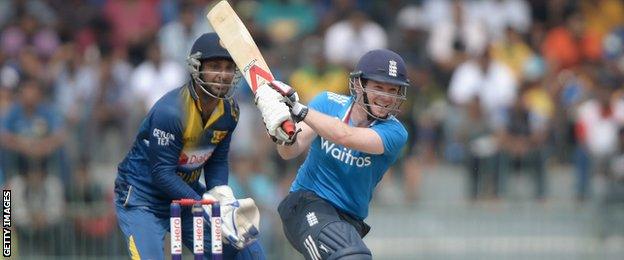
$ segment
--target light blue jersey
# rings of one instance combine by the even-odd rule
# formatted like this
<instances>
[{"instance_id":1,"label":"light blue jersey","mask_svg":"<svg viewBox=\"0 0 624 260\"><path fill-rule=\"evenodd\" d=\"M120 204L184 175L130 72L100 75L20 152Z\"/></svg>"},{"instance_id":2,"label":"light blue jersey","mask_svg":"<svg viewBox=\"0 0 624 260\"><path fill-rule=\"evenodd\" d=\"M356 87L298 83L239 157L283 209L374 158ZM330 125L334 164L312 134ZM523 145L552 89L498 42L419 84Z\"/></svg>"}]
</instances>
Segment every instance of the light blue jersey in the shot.
<instances>
[{"instance_id":1,"label":"light blue jersey","mask_svg":"<svg viewBox=\"0 0 624 260\"><path fill-rule=\"evenodd\" d=\"M377 132L381 138L384 146L384 153L380 155L374 155L346 148L317 136L311 144L307 158L298 171L297 175L291 187L291 191L304 190L311 190L340 209L362 220L368 216L368 206L375 188L387 170L396 160L407 139L407 132L404 127L394 116L384 121L378 120L373 122L370 128ZM330 116L338 118L352 126L350 114L354 104L354 98L329 92L323 92L314 98L309 105L310 108Z\"/></svg>"}]
</instances>

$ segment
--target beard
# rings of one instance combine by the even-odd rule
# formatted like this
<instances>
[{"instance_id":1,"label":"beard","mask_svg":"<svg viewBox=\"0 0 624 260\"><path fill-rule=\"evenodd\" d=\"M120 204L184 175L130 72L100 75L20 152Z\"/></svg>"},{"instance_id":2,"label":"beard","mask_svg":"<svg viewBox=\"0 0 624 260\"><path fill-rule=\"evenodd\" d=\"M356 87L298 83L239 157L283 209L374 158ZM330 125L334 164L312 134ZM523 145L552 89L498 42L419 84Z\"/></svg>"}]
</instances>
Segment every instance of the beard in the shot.
<instances>
[{"instance_id":1,"label":"beard","mask_svg":"<svg viewBox=\"0 0 624 260\"><path fill-rule=\"evenodd\" d=\"M222 85L211 85L210 88L210 92L214 94L215 96L220 97L225 97L228 93L231 87Z\"/></svg>"}]
</instances>

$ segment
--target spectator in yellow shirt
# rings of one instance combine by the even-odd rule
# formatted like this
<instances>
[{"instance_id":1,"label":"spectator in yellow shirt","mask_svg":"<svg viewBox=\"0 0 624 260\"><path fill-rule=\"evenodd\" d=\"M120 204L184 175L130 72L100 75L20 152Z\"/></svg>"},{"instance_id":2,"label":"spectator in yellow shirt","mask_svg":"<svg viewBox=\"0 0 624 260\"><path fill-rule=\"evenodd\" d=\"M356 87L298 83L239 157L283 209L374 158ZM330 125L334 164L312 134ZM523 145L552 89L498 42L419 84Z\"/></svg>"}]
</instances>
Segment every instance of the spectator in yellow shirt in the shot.
<instances>
[{"instance_id":1,"label":"spectator in yellow shirt","mask_svg":"<svg viewBox=\"0 0 624 260\"><path fill-rule=\"evenodd\" d=\"M317 36L312 36L304 41L302 48L303 52L302 65L294 71L290 78L290 84L293 88L298 90L299 98L304 102L308 102L315 96L322 91L328 91L340 94L348 94L348 84L347 71L340 66L329 64L324 57L323 53L322 42Z\"/></svg>"},{"instance_id":2,"label":"spectator in yellow shirt","mask_svg":"<svg viewBox=\"0 0 624 260\"><path fill-rule=\"evenodd\" d=\"M534 54L528 44L522 39L522 35L514 29L510 27L507 27L505 36L500 40L494 43L492 47L493 55L495 59L507 65L512 71L514 75L519 82L522 81L523 72L525 65Z\"/></svg>"}]
</instances>

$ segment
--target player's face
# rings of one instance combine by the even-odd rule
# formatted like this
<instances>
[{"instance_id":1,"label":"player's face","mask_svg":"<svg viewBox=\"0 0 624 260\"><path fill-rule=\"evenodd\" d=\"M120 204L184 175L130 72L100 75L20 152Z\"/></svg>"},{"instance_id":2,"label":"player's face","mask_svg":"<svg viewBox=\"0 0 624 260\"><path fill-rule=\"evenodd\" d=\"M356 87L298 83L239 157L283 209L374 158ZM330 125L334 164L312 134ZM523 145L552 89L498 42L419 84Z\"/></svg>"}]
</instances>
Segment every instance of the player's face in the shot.
<instances>
[{"instance_id":1,"label":"player's face","mask_svg":"<svg viewBox=\"0 0 624 260\"><path fill-rule=\"evenodd\" d=\"M400 92L402 90L401 87L396 85L369 80L367 81L365 90L368 99L368 103L371 111L374 116L381 118L386 118L391 112L396 111L402 102L403 98Z\"/></svg>"},{"instance_id":2,"label":"player's face","mask_svg":"<svg viewBox=\"0 0 624 260\"><path fill-rule=\"evenodd\" d=\"M233 80L235 76L236 68L235 64L233 61L225 59L215 59L213 60L208 60L203 62L202 67L200 72L201 78L208 86L208 90L213 94L218 97L224 97L229 91L232 86Z\"/></svg>"}]
</instances>

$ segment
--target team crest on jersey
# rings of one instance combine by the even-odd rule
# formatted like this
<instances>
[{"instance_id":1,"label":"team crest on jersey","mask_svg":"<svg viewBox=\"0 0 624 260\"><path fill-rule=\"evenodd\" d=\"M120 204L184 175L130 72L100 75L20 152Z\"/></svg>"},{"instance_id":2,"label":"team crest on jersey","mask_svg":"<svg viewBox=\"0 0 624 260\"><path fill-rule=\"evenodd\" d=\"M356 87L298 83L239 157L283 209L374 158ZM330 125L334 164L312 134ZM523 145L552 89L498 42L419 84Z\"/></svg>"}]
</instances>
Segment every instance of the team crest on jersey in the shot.
<instances>
[{"instance_id":1,"label":"team crest on jersey","mask_svg":"<svg viewBox=\"0 0 624 260\"><path fill-rule=\"evenodd\" d=\"M182 168L188 170L192 170L203 165L211 156L213 152L215 147L213 146L208 149L198 150L183 150L179 158L178 165Z\"/></svg>"},{"instance_id":2,"label":"team crest on jersey","mask_svg":"<svg viewBox=\"0 0 624 260\"><path fill-rule=\"evenodd\" d=\"M228 133L228 131L214 130L213 132L213 136L211 140L212 145L213 144L217 144L221 142L226 136Z\"/></svg>"},{"instance_id":3,"label":"team crest on jersey","mask_svg":"<svg viewBox=\"0 0 624 260\"><path fill-rule=\"evenodd\" d=\"M393 60L389 60L389 65L388 74L391 76L396 77L397 75L397 62Z\"/></svg>"}]
</instances>

